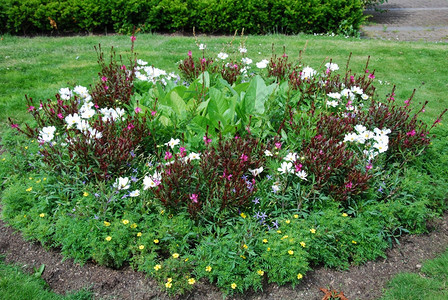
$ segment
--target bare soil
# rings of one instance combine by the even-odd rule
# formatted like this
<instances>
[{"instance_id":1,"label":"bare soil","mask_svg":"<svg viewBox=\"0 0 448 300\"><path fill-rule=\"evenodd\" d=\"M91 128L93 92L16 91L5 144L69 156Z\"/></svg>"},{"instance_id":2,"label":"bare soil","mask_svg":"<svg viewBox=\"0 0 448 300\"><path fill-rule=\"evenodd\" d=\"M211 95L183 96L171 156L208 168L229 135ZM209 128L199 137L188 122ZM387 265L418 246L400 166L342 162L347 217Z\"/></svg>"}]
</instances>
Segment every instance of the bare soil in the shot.
<instances>
[{"instance_id":1,"label":"bare soil","mask_svg":"<svg viewBox=\"0 0 448 300\"><path fill-rule=\"evenodd\" d=\"M409 235L401 238L400 243L387 251L387 258L369 262L360 266L352 266L348 271L340 271L319 267L312 271L307 273L303 281L294 289L288 285L280 287L274 284L266 284L262 292L250 292L234 297L234 299L322 299L323 295L319 288L335 289L343 292L350 299L375 299L381 296L388 280L398 273L403 271L418 272L425 260L434 258L448 248L448 213L441 218L433 221L428 225L431 233L420 235ZM56 293L63 294L68 291L77 290L87 287L93 291L97 299L169 299L167 295L159 289L155 281L148 278L142 273L134 271L128 266L117 270L97 265L89 262L81 266L70 259L64 260L63 256L55 249L45 249L39 243L24 241L20 233L16 232L0 220L0 255L5 255L5 263L16 263L23 267L24 271L32 273L34 269L44 264L45 268L42 277ZM223 295L216 287L205 281L200 281L192 293L181 297L181 299L222 299Z\"/></svg>"}]
</instances>

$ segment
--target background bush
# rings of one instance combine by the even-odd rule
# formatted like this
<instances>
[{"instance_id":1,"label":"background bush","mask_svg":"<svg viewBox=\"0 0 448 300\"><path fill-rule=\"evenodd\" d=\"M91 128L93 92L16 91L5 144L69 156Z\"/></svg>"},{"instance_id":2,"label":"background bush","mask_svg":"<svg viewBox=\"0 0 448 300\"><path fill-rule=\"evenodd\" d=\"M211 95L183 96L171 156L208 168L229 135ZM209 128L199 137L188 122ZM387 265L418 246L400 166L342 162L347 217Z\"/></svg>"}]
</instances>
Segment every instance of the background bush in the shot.
<instances>
[{"instance_id":1,"label":"background bush","mask_svg":"<svg viewBox=\"0 0 448 300\"><path fill-rule=\"evenodd\" d=\"M102 0L67 0L63 1L43 0L0 0L0 32L16 34L53 34L87 32L130 32L135 26L138 30L145 31L171 32L180 31L192 32L194 26L197 31L208 33L219 33L230 34L237 30L245 29L246 33L253 34L260 34L276 32L294 34L302 32L309 33L346 33L358 29L364 20L363 11L364 5L362 0L351 0L347 1L335 0L250 0L246 1L228 0L149 0L110 1Z\"/></svg>"}]
</instances>

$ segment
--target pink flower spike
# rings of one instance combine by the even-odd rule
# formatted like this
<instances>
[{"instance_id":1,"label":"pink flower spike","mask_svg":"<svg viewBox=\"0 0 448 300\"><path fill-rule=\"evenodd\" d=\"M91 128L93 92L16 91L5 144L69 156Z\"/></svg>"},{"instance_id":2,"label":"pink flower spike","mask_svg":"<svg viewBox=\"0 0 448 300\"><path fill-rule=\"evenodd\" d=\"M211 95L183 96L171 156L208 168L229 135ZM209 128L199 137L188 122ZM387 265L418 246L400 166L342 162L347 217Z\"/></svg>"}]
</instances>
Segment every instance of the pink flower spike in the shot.
<instances>
[{"instance_id":1,"label":"pink flower spike","mask_svg":"<svg viewBox=\"0 0 448 300\"><path fill-rule=\"evenodd\" d=\"M57 115L59 119L63 119L64 118L62 114L63 113L60 113Z\"/></svg>"},{"instance_id":2,"label":"pink flower spike","mask_svg":"<svg viewBox=\"0 0 448 300\"><path fill-rule=\"evenodd\" d=\"M191 199L193 203L198 203L198 194L192 194L190 195L190 199Z\"/></svg>"},{"instance_id":3,"label":"pink flower spike","mask_svg":"<svg viewBox=\"0 0 448 300\"><path fill-rule=\"evenodd\" d=\"M136 107L135 109L135 113L139 113L143 110L139 107Z\"/></svg>"},{"instance_id":4,"label":"pink flower spike","mask_svg":"<svg viewBox=\"0 0 448 300\"><path fill-rule=\"evenodd\" d=\"M36 110L35 109L35 107L33 106L29 106L28 111L29 112Z\"/></svg>"},{"instance_id":5,"label":"pink flower spike","mask_svg":"<svg viewBox=\"0 0 448 300\"><path fill-rule=\"evenodd\" d=\"M133 43L136 39L137 38L133 35L132 34L131 38L130 38Z\"/></svg>"},{"instance_id":6,"label":"pink flower spike","mask_svg":"<svg viewBox=\"0 0 448 300\"><path fill-rule=\"evenodd\" d=\"M104 76L100 79L104 82L106 82L108 80L107 77Z\"/></svg>"}]
</instances>

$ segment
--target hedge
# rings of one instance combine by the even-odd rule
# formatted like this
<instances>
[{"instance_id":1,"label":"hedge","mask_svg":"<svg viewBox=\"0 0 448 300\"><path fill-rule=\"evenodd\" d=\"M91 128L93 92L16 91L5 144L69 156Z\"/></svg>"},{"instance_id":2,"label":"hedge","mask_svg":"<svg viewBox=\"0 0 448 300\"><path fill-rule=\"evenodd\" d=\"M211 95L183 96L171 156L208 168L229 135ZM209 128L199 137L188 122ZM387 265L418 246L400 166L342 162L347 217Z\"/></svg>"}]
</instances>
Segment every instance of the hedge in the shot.
<instances>
[{"instance_id":1,"label":"hedge","mask_svg":"<svg viewBox=\"0 0 448 300\"><path fill-rule=\"evenodd\" d=\"M344 33L358 30L365 19L363 15L364 0L248 0L244 1L236 0L121 0L114 1L104 0L0 0L0 32L14 34L56 34L94 32L109 32L130 33L134 27L144 32L174 32L178 31L192 32L194 26L198 32L231 34L235 31L244 28L246 33L250 34L279 33L294 34L302 32L309 33Z\"/></svg>"}]
</instances>

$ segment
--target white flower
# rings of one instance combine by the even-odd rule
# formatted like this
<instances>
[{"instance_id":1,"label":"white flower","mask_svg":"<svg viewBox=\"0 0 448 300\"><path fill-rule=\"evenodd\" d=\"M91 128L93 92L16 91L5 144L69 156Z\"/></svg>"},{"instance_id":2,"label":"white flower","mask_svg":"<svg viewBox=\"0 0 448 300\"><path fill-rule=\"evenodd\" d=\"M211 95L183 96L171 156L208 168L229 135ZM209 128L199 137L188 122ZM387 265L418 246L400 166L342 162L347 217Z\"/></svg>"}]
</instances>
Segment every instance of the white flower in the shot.
<instances>
[{"instance_id":1,"label":"white flower","mask_svg":"<svg viewBox=\"0 0 448 300\"><path fill-rule=\"evenodd\" d=\"M294 173L293 166L294 165L290 162L282 162L281 166L278 169L278 170L281 174Z\"/></svg>"},{"instance_id":2,"label":"white flower","mask_svg":"<svg viewBox=\"0 0 448 300\"><path fill-rule=\"evenodd\" d=\"M285 161L294 162L297 160L297 153L290 153L292 152L288 153L284 159Z\"/></svg>"},{"instance_id":3,"label":"white flower","mask_svg":"<svg viewBox=\"0 0 448 300\"><path fill-rule=\"evenodd\" d=\"M357 125L353 128L360 134L364 132L365 130L366 132L366 127L360 124Z\"/></svg>"},{"instance_id":4,"label":"white flower","mask_svg":"<svg viewBox=\"0 0 448 300\"><path fill-rule=\"evenodd\" d=\"M229 55L225 53L221 52L216 56L220 59L222 60L226 60L224 59L228 58Z\"/></svg>"},{"instance_id":5,"label":"white flower","mask_svg":"<svg viewBox=\"0 0 448 300\"><path fill-rule=\"evenodd\" d=\"M153 179L160 182L162 179L162 175L161 173L156 171L153 175L153 177L152 175Z\"/></svg>"},{"instance_id":6,"label":"white flower","mask_svg":"<svg viewBox=\"0 0 448 300\"><path fill-rule=\"evenodd\" d=\"M148 77L145 75L137 71L135 73L136 78L142 81L148 81Z\"/></svg>"},{"instance_id":7,"label":"white flower","mask_svg":"<svg viewBox=\"0 0 448 300\"><path fill-rule=\"evenodd\" d=\"M243 63L247 65L251 64L253 61L253 60L247 57L243 57L242 60Z\"/></svg>"},{"instance_id":8,"label":"white flower","mask_svg":"<svg viewBox=\"0 0 448 300\"><path fill-rule=\"evenodd\" d=\"M73 94L69 88L61 88L59 91L59 92L61 99L66 100L70 99L73 95Z\"/></svg>"},{"instance_id":9,"label":"white flower","mask_svg":"<svg viewBox=\"0 0 448 300\"><path fill-rule=\"evenodd\" d=\"M387 145L389 141L389 137L386 135L374 135L373 138L376 142L381 144L385 144Z\"/></svg>"},{"instance_id":10,"label":"white flower","mask_svg":"<svg viewBox=\"0 0 448 300\"><path fill-rule=\"evenodd\" d=\"M39 133L39 140L45 142L50 142L54 137L54 133L56 130L55 126L49 126L47 127L43 127L41 131Z\"/></svg>"},{"instance_id":11,"label":"white flower","mask_svg":"<svg viewBox=\"0 0 448 300\"><path fill-rule=\"evenodd\" d=\"M362 94L361 97L362 100L368 100L369 98L369 96L365 94Z\"/></svg>"},{"instance_id":12,"label":"white flower","mask_svg":"<svg viewBox=\"0 0 448 300\"><path fill-rule=\"evenodd\" d=\"M358 95L362 95L363 93L363 89L361 89L361 88L357 86L353 86L351 89L352 92L358 94Z\"/></svg>"},{"instance_id":13,"label":"white flower","mask_svg":"<svg viewBox=\"0 0 448 300\"><path fill-rule=\"evenodd\" d=\"M336 107L338 106L338 101L334 100L330 101L328 101L326 102L327 106Z\"/></svg>"},{"instance_id":14,"label":"white flower","mask_svg":"<svg viewBox=\"0 0 448 300\"><path fill-rule=\"evenodd\" d=\"M122 108L116 108L115 110L118 116L121 117L125 114L125 110Z\"/></svg>"},{"instance_id":15,"label":"white flower","mask_svg":"<svg viewBox=\"0 0 448 300\"><path fill-rule=\"evenodd\" d=\"M86 101L90 101L91 99L91 97L89 93L87 88L79 85L73 89L73 92L77 94L83 99Z\"/></svg>"},{"instance_id":16,"label":"white flower","mask_svg":"<svg viewBox=\"0 0 448 300\"><path fill-rule=\"evenodd\" d=\"M273 156L272 152L268 150L265 150L264 154L267 156Z\"/></svg>"},{"instance_id":17,"label":"white flower","mask_svg":"<svg viewBox=\"0 0 448 300\"><path fill-rule=\"evenodd\" d=\"M82 132L84 132L84 133L90 130L91 128L89 124L86 120L81 120L76 124L76 128Z\"/></svg>"},{"instance_id":18,"label":"white flower","mask_svg":"<svg viewBox=\"0 0 448 300\"><path fill-rule=\"evenodd\" d=\"M363 152L367 159L370 160L374 159L378 154L379 153L373 150L367 151L369 150L364 150Z\"/></svg>"},{"instance_id":19,"label":"white flower","mask_svg":"<svg viewBox=\"0 0 448 300\"><path fill-rule=\"evenodd\" d=\"M347 98L351 98L349 99L353 100L355 95L352 93L350 89L344 89L341 91L341 95Z\"/></svg>"},{"instance_id":20,"label":"white flower","mask_svg":"<svg viewBox=\"0 0 448 300\"><path fill-rule=\"evenodd\" d=\"M157 186L159 184L156 184L156 183L151 176L145 176L143 180L143 189L146 190L149 188L152 188Z\"/></svg>"},{"instance_id":21,"label":"white flower","mask_svg":"<svg viewBox=\"0 0 448 300\"><path fill-rule=\"evenodd\" d=\"M339 70L339 68L337 64L333 63L329 63L325 64L325 66L326 68L332 70L330 71L335 71Z\"/></svg>"},{"instance_id":22,"label":"white flower","mask_svg":"<svg viewBox=\"0 0 448 300\"><path fill-rule=\"evenodd\" d=\"M383 152L387 151L388 147L389 146L385 143L380 143L378 142L373 144L373 147L377 149L379 153L383 153Z\"/></svg>"},{"instance_id":23,"label":"white flower","mask_svg":"<svg viewBox=\"0 0 448 300\"><path fill-rule=\"evenodd\" d=\"M277 193L280 189L280 184L277 182L275 182L273 186L272 184L272 189L274 193Z\"/></svg>"},{"instance_id":24,"label":"white flower","mask_svg":"<svg viewBox=\"0 0 448 300\"><path fill-rule=\"evenodd\" d=\"M247 49L245 47L241 47L237 50L239 50L239 52L243 54L243 53L247 53Z\"/></svg>"},{"instance_id":25,"label":"white flower","mask_svg":"<svg viewBox=\"0 0 448 300\"><path fill-rule=\"evenodd\" d=\"M71 128L74 124L75 125L81 121L81 120L78 114L76 113L75 112L72 116L71 114L65 117L65 121L67 124L67 128Z\"/></svg>"},{"instance_id":26,"label":"white flower","mask_svg":"<svg viewBox=\"0 0 448 300\"><path fill-rule=\"evenodd\" d=\"M96 139L100 139L102 137L102 133L100 132L96 129L89 128L88 131L90 135L90 137L92 137Z\"/></svg>"},{"instance_id":27,"label":"white flower","mask_svg":"<svg viewBox=\"0 0 448 300\"><path fill-rule=\"evenodd\" d=\"M179 139L175 139L171 138L169 142L168 142L163 145L166 145L170 147L171 149L175 148L173 147L177 145L181 142L180 141Z\"/></svg>"},{"instance_id":28,"label":"white flower","mask_svg":"<svg viewBox=\"0 0 448 300\"><path fill-rule=\"evenodd\" d=\"M307 177L307 173L303 170L296 172L296 174L299 178L303 180L307 180L306 177Z\"/></svg>"},{"instance_id":29,"label":"white flower","mask_svg":"<svg viewBox=\"0 0 448 300\"><path fill-rule=\"evenodd\" d=\"M249 169L249 170L252 174L255 177L262 173L264 169L263 167L259 167L261 168L253 169Z\"/></svg>"},{"instance_id":30,"label":"white flower","mask_svg":"<svg viewBox=\"0 0 448 300\"><path fill-rule=\"evenodd\" d=\"M313 69L310 67L308 66L304 68L301 73L301 79L304 80L312 78L317 72Z\"/></svg>"},{"instance_id":31,"label":"white flower","mask_svg":"<svg viewBox=\"0 0 448 300\"><path fill-rule=\"evenodd\" d=\"M144 66L148 64L149 63L140 59L139 59L135 62L137 62L137 64Z\"/></svg>"},{"instance_id":32,"label":"white flower","mask_svg":"<svg viewBox=\"0 0 448 300\"><path fill-rule=\"evenodd\" d=\"M341 98L341 94L336 92L333 93L333 92L329 93L326 95L331 98L339 100Z\"/></svg>"},{"instance_id":33,"label":"white flower","mask_svg":"<svg viewBox=\"0 0 448 300\"><path fill-rule=\"evenodd\" d=\"M138 197L140 195L140 191L139 190L135 190L129 193L130 198L131 197Z\"/></svg>"},{"instance_id":34,"label":"white flower","mask_svg":"<svg viewBox=\"0 0 448 300\"><path fill-rule=\"evenodd\" d=\"M197 47L199 47L199 50L205 50L206 49L206 45L202 44L201 44Z\"/></svg>"},{"instance_id":35,"label":"white flower","mask_svg":"<svg viewBox=\"0 0 448 300\"><path fill-rule=\"evenodd\" d=\"M392 132L391 131L390 129L381 129L375 128L374 130L374 134L375 133L378 135L386 135Z\"/></svg>"},{"instance_id":36,"label":"white flower","mask_svg":"<svg viewBox=\"0 0 448 300\"><path fill-rule=\"evenodd\" d=\"M91 108L95 105L92 102L88 101L89 102L85 102L82 107L81 107L79 111L81 114L81 118L85 119L89 119L95 115L95 110Z\"/></svg>"},{"instance_id":37,"label":"white flower","mask_svg":"<svg viewBox=\"0 0 448 300\"><path fill-rule=\"evenodd\" d=\"M129 184L129 178L127 177L118 177L113 185L113 187L117 188L119 190L125 190L129 189L130 185Z\"/></svg>"},{"instance_id":38,"label":"white flower","mask_svg":"<svg viewBox=\"0 0 448 300\"><path fill-rule=\"evenodd\" d=\"M357 140L358 136L356 133L349 133L344 136L344 140L343 140L344 142L348 141L353 142Z\"/></svg>"},{"instance_id":39,"label":"white flower","mask_svg":"<svg viewBox=\"0 0 448 300\"><path fill-rule=\"evenodd\" d=\"M188 160L198 160L200 159L200 155L199 153L195 153L193 152L191 153L187 156Z\"/></svg>"},{"instance_id":40,"label":"white flower","mask_svg":"<svg viewBox=\"0 0 448 300\"><path fill-rule=\"evenodd\" d=\"M257 68L262 69L266 68L269 62L269 61L265 59L257 63L256 64Z\"/></svg>"}]
</instances>

